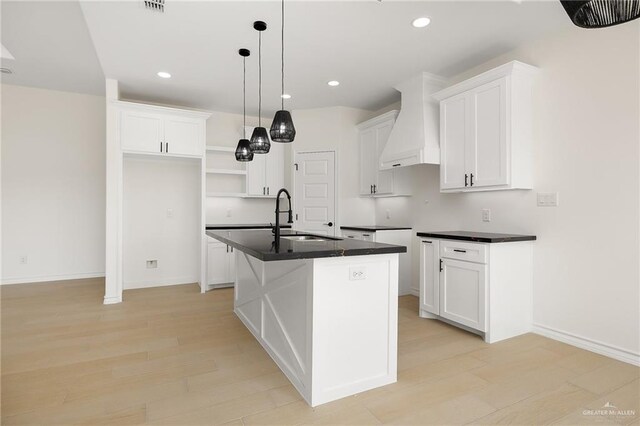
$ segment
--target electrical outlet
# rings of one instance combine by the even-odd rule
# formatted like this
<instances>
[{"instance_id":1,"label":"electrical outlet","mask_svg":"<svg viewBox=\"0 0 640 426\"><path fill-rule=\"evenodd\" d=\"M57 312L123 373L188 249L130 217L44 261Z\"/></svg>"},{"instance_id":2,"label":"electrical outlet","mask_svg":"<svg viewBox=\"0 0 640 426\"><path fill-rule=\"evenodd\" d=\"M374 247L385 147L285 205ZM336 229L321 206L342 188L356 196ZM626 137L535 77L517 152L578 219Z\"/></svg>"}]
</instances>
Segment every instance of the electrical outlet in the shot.
<instances>
[{"instance_id":1,"label":"electrical outlet","mask_svg":"<svg viewBox=\"0 0 640 426\"><path fill-rule=\"evenodd\" d=\"M349 270L349 280L362 280L366 279L366 268L362 266L358 266L354 267L350 267Z\"/></svg>"},{"instance_id":2,"label":"electrical outlet","mask_svg":"<svg viewBox=\"0 0 640 426\"><path fill-rule=\"evenodd\" d=\"M20 264L27 264L28 262L28 256L26 255L22 255L24 256L20 256L19 261Z\"/></svg>"},{"instance_id":3,"label":"electrical outlet","mask_svg":"<svg viewBox=\"0 0 640 426\"><path fill-rule=\"evenodd\" d=\"M386 210L386 219L390 219L391 217L391 215L390 210Z\"/></svg>"},{"instance_id":4,"label":"electrical outlet","mask_svg":"<svg viewBox=\"0 0 640 426\"><path fill-rule=\"evenodd\" d=\"M168 210L167 208L167 218L172 218L174 217L174 213L173 209L169 208Z\"/></svg>"},{"instance_id":5,"label":"electrical outlet","mask_svg":"<svg viewBox=\"0 0 640 426\"><path fill-rule=\"evenodd\" d=\"M554 207L558 206L559 202L559 196L557 192L555 193L537 193L537 206L544 207Z\"/></svg>"},{"instance_id":6,"label":"electrical outlet","mask_svg":"<svg viewBox=\"0 0 640 426\"><path fill-rule=\"evenodd\" d=\"M232 216L232 212L231 209L228 209L226 212L226 217L230 217Z\"/></svg>"},{"instance_id":7,"label":"electrical outlet","mask_svg":"<svg viewBox=\"0 0 640 426\"><path fill-rule=\"evenodd\" d=\"M482 209L482 218L483 222L490 222L491 220L491 210L489 209Z\"/></svg>"},{"instance_id":8,"label":"electrical outlet","mask_svg":"<svg viewBox=\"0 0 640 426\"><path fill-rule=\"evenodd\" d=\"M157 268L157 260L148 260L147 259L146 264L147 269L153 269Z\"/></svg>"}]
</instances>

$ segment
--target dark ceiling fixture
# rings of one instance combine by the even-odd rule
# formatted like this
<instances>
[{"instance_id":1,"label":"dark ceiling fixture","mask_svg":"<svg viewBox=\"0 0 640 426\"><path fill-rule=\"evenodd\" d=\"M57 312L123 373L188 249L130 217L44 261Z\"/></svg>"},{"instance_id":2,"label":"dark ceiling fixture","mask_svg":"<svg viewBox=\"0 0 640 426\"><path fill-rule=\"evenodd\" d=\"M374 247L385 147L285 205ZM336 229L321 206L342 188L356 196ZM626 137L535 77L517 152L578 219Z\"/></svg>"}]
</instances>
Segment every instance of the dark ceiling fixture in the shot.
<instances>
[{"instance_id":1,"label":"dark ceiling fixture","mask_svg":"<svg viewBox=\"0 0 640 426\"><path fill-rule=\"evenodd\" d=\"M266 128L261 126L261 101L262 79L261 56L261 33L266 30L267 24L262 21L255 21L253 25L254 29L258 31L259 37L259 123L258 127L255 127L252 134L250 142L251 150L256 154L265 154L269 152L270 148L270 143Z\"/></svg>"},{"instance_id":2,"label":"dark ceiling fixture","mask_svg":"<svg viewBox=\"0 0 640 426\"><path fill-rule=\"evenodd\" d=\"M246 137L246 59L250 54L250 50L242 48L244 49L239 49L239 55L243 57L243 138L239 140L235 153L235 157L237 161L244 162L253 161L254 154L250 146L250 141Z\"/></svg>"},{"instance_id":3,"label":"dark ceiling fixture","mask_svg":"<svg viewBox=\"0 0 640 426\"><path fill-rule=\"evenodd\" d=\"M636 19L640 17L640 0L559 0L572 21L577 26L584 28L601 28L621 24Z\"/></svg>"},{"instance_id":4,"label":"dark ceiling fixture","mask_svg":"<svg viewBox=\"0 0 640 426\"><path fill-rule=\"evenodd\" d=\"M146 8L149 9L160 12L164 12L165 0L145 0L144 3Z\"/></svg>"},{"instance_id":5,"label":"dark ceiling fixture","mask_svg":"<svg viewBox=\"0 0 640 426\"><path fill-rule=\"evenodd\" d=\"M284 62L284 29L285 15L284 0L282 0L281 12L281 95L281 110L276 112L270 129L270 134L272 141L276 142L289 143L294 141L296 132L290 112L284 109L284 97L285 93L284 84L284 71L285 67Z\"/></svg>"}]
</instances>

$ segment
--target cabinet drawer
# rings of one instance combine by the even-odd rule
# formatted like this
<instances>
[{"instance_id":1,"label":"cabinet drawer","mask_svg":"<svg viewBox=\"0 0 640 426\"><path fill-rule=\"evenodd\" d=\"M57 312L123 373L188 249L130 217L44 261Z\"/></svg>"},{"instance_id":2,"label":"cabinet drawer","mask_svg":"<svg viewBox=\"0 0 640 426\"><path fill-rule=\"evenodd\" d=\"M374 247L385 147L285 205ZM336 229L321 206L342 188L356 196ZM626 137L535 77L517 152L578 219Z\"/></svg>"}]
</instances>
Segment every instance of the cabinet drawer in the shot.
<instances>
[{"instance_id":1,"label":"cabinet drawer","mask_svg":"<svg viewBox=\"0 0 640 426\"><path fill-rule=\"evenodd\" d=\"M487 248L485 244L473 243L469 243L447 240L442 240L440 243L440 257L454 259L484 264L487 263Z\"/></svg>"}]
</instances>

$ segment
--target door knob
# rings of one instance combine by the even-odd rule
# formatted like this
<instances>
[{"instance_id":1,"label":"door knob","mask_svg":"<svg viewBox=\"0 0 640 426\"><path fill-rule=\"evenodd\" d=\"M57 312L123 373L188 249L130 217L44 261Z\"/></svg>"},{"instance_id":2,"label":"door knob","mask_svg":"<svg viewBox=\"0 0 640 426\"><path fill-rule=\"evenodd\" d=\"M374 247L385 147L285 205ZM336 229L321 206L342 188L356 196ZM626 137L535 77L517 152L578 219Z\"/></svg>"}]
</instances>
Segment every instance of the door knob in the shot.
<instances>
[{"instance_id":1,"label":"door knob","mask_svg":"<svg viewBox=\"0 0 640 426\"><path fill-rule=\"evenodd\" d=\"M333 226L333 222L329 222L324 224L323 225L331 227Z\"/></svg>"}]
</instances>

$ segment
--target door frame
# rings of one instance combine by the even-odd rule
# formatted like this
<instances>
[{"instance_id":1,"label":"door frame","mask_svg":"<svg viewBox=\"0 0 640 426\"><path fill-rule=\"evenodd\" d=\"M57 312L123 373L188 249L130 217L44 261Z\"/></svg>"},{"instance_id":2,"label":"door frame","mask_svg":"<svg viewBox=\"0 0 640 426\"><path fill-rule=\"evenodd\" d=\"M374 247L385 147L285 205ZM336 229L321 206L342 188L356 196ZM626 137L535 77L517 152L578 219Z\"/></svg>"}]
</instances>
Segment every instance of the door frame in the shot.
<instances>
[{"instance_id":1,"label":"door frame","mask_svg":"<svg viewBox=\"0 0 640 426\"><path fill-rule=\"evenodd\" d=\"M295 207L295 201L298 198L296 182L296 173L297 158L298 154L309 154L332 153L334 158L334 225L335 231L334 236L339 236L340 224L340 211L338 181L338 171L339 165L338 152L334 149L329 149L325 150L301 150L303 151L294 150L291 166L291 173L292 177L291 180L294 194L293 195L294 204ZM298 222L297 218L294 221L294 230ZM297 209L294 207L294 211Z\"/></svg>"}]
</instances>

